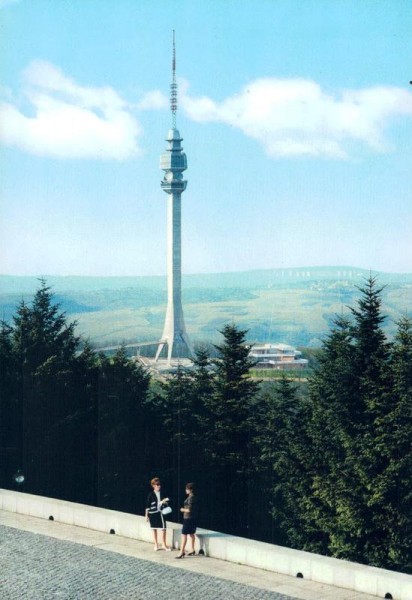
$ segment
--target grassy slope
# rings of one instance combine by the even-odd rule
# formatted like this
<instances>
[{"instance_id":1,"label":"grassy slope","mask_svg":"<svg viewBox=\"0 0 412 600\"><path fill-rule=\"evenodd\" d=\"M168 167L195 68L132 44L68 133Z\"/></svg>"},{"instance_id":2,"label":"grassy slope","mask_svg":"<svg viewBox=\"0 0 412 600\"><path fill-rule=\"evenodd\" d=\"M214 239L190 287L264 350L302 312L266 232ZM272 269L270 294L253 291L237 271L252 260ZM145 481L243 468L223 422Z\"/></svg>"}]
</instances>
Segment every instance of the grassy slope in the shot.
<instances>
[{"instance_id":1,"label":"grassy slope","mask_svg":"<svg viewBox=\"0 0 412 600\"><path fill-rule=\"evenodd\" d=\"M183 287L184 312L187 328L194 341L215 341L219 339L219 331L225 323L234 322L249 330L249 338L254 341L282 341L298 346L317 346L328 329L334 314L349 313L347 306L353 306L359 293L357 287L370 272L358 269L328 268L253 271L248 273L231 273L185 276ZM77 320L79 332L100 347L123 342L157 340L161 336L164 321L166 297L164 277L116 278L51 277L47 279L69 320ZM396 320L403 314L410 314L412 295L412 275L378 274L378 282L386 286L383 292L383 310L389 317L385 325L388 334L393 335ZM29 302L40 283L36 278L0 277L0 316L8 321L22 298Z\"/></svg>"}]
</instances>

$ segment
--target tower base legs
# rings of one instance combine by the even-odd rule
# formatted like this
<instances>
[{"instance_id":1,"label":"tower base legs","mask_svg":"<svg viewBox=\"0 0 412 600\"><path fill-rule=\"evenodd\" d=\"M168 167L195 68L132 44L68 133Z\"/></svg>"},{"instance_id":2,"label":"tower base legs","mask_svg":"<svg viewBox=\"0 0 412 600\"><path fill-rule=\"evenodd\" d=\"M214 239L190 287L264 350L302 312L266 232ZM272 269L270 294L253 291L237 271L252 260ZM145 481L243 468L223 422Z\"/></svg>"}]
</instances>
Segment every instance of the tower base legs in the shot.
<instances>
[{"instance_id":1,"label":"tower base legs","mask_svg":"<svg viewBox=\"0 0 412 600\"><path fill-rule=\"evenodd\" d=\"M193 350L187 334L185 332L177 336L171 341L167 338L160 342L156 354L155 358L155 362L157 362L165 346L167 346L167 360L169 364L172 358L185 358L193 356Z\"/></svg>"}]
</instances>

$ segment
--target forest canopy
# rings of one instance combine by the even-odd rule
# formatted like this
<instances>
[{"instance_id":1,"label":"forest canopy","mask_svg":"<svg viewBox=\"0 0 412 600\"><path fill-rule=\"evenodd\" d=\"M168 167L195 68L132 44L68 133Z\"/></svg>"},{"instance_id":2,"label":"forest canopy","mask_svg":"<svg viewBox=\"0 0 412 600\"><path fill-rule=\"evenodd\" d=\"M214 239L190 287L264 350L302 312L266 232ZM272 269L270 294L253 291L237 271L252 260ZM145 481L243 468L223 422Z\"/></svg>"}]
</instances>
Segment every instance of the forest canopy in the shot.
<instances>
[{"instance_id":1,"label":"forest canopy","mask_svg":"<svg viewBox=\"0 0 412 600\"><path fill-rule=\"evenodd\" d=\"M0 333L0 486L7 488L18 487L13 476L18 472L25 474L20 491L142 514L149 480L154 474L162 478L176 507L181 502L183 481L196 481L201 503L201 526L390 569L412 573L412 455L412 321L406 316L397 321L395 337L389 341L383 329L382 290L372 276L360 287L360 297L347 317L335 317L305 387L283 376L279 381L261 383L252 377L247 331L232 324L221 327L221 341L213 350L198 346L191 369L180 368L163 382L152 378L139 362L129 359L121 346L112 358L98 353L76 335L76 323L69 323L44 280L30 304L21 301L10 323L2 323Z\"/></svg>"}]
</instances>

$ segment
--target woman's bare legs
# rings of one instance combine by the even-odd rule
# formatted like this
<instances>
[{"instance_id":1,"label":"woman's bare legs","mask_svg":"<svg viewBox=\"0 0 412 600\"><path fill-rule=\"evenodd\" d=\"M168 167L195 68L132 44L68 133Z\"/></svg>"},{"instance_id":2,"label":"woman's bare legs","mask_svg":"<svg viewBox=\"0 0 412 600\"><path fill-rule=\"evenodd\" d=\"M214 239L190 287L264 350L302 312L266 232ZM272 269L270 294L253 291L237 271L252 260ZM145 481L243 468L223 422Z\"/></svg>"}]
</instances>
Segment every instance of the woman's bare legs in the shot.
<instances>
[{"instance_id":1,"label":"woman's bare legs","mask_svg":"<svg viewBox=\"0 0 412 600\"><path fill-rule=\"evenodd\" d=\"M162 546L164 550L169 550L171 549L167 546L166 537L166 529L163 529L162 532Z\"/></svg>"},{"instance_id":2,"label":"woman's bare legs","mask_svg":"<svg viewBox=\"0 0 412 600\"><path fill-rule=\"evenodd\" d=\"M185 549L187 541L187 535L183 534L182 535L182 542L179 556L183 556L185 553Z\"/></svg>"},{"instance_id":3,"label":"woman's bare legs","mask_svg":"<svg viewBox=\"0 0 412 600\"><path fill-rule=\"evenodd\" d=\"M158 542L157 529L153 529L154 545L154 549L157 550L158 550Z\"/></svg>"}]
</instances>

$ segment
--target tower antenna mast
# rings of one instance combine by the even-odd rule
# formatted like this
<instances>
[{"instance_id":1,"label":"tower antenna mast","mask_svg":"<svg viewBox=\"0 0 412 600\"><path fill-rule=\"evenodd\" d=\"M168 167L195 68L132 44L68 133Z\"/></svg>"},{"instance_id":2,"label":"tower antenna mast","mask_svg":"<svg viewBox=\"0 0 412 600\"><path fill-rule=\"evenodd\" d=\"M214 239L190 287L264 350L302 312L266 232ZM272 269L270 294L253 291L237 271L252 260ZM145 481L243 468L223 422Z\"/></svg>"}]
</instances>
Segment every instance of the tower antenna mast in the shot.
<instances>
[{"instance_id":1,"label":"tower antenna mast","mask_svg":"<svg viewBox=\"0 0 412 600\"><path fill-rule=\"evenodd\" d=\"M175 30L173 30L173 43L172 66L172 82L170 88L171 93L170 102L170 106L172 114L172 128L175 129L176 127L177 98L177 94L176 71L176 59L175 36Z\"/></svg>"}]
</instances>

